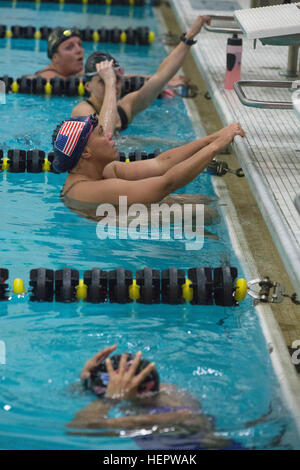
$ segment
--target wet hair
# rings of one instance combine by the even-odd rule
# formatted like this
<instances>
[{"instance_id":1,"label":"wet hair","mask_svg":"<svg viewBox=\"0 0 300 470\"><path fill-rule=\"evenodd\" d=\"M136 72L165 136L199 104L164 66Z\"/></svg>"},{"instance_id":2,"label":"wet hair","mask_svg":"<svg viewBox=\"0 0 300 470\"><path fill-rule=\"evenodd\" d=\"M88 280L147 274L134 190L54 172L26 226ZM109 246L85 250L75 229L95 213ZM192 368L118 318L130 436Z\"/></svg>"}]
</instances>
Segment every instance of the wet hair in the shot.
<instances>
[{"instance_id":1,"label":"wet hair","mask_svg":"<svg viewBox=\"0 0 300 470\"><path fill-rule=\"evenodd\" d=\"M104 396L107 387L109 382L109 374L108 374L105 361L102 361L92 372L90 377L84 381L84 386L87 390L91 390L95 395L100 396ZM159 391L159 376L157 370L153 369L138 387L138 393L142 394L145 393L150 392L154 393ZM114 355L110 357L112 364L114 370L118 370L121 357L121 355ZM139 374L142 370L151 363L147 360L142 358L136 370L135 375ZM127 368L131 365L133 360L135 356L132 354L128 354L127 363Z\"/></svg>"}]
</instances>

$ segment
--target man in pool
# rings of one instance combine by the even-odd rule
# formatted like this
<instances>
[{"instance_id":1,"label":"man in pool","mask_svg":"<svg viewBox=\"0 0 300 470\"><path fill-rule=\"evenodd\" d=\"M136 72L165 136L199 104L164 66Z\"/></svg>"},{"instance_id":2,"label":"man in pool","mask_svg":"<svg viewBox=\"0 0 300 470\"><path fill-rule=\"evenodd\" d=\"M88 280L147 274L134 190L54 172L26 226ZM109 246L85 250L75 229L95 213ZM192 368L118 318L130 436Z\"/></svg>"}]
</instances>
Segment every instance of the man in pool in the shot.
<instances>
[{"instance_id":1,"label":"man in pool","mask_svg":"<svg viewBox=\"0 0 300 470\"><path fill-rule=\"evenodd\" d=\"M155 74L150 77L139 90L129 93L121 99L123 69L111 55L99 52L93 53L87 60L85 66L85 88L90 94L89 99L81 102L72 110L72 117L87 115L93 113L100 114L107 93L110 93L110 89L107 82L104 82L98 67L102 61L112 61L116 77L115 84L110 84L109 86L114 86L117 99L117 118L115 126L116 130L125 130L132 121L136 115L146 109L160 94L168 83L176 74L183 64L184 60L188 54L191 46L195 44L194 37L200 32L202 27L205 22L210 23L210 18L206 16L199 16L187 33L182 34L180 43L177 46L164 60L160 65Z\"/></svg>"},{"instance_id":2,"label":"man in pool","mask_svg":"<svg viewBox=\"0 0 300 470\"><path fill-rule=\"evenodd\" d=\"M108 203L118 206L120 196L127 196L127 204L139 203L148 204L158 202L162 200L171 193L185 186L196 178L208 165L214 157L231 143L236 135L245 136L244 131L238 123L234 123L209 136L194 141L179 147L168 150L153 159L126 163L117 161L118 152L112 137L112 133L104 130L105 123L101 124L95 114L70 119L57 126L52 137L54 152L53 168L57 173L69 172L62 191L62 197L83 203L96 205L102 203ZM193 195L196 203L199 196Z\"/></svg>"},{"instance_id":3,"label":"man in pool","mask_svg":"<svg viewBox=\"0 0 300 470\"><path fill-rule=\"evenodd\" d=\"M65 29L57 26L49 35L48 40L48 56L51 62L48 66L36 72L33 76L40 76L49 80L57 76L63 79L73 76L78 77L84 76L85 74L83 66L84 54L84 50L82 46L81 34L79 30L76 28ZM169 86L175 86L184 85L190 81L184 77L179 75L169 81ZM150 78L150 76L143 75L143 77ZM133 76L132 74L128 74L127 77Z\"/></svg>"},{"instance_id":4,"label":"man in pool","mask_svg":"<svg viewBox=\"0 0 300 470\"><path fill-rule=\"evenodd\" d=\"M145 431L146 437L136 437L135 441L141 448L152 449L241 449L241 444L222 437L215 434L215 423L213 418L202 413L198 400L186 392L177 390L175 386L160 383L159 376L154 363L150 363L142 357L141 351L134 356L130 354L115 355L109 358L110 354L114 352L117 346L113 345L106 348L87 361L82 370L80 377L86 390L90 391L99 398L91 402L89 406L76 414L72 421L67 424L68 428L95 429L111 428L110 429ZM125 415L117 418L108 418L108 412L115 407ZM70 434L81 435L85 432L70 432ZM102 430L99 435L104 435Z\"/></svg>"}]
</instances>

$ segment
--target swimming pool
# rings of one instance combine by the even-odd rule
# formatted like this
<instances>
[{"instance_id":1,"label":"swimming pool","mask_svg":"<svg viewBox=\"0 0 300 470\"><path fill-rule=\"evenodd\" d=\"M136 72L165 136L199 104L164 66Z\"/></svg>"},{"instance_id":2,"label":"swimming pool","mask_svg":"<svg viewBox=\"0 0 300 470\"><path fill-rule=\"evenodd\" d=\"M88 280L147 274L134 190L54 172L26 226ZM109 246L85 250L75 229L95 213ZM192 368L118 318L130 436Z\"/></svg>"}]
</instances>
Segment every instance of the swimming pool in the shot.
<instances>
[{"instance_id":1,"label":"swimming pool","mask_svg":"<svg viewBox=\"0 0 300 470\"><path fill-rule=\"evenodd\" d=\"M257 317L249 298L236 308L194 306L144 305L135 303L123 305L105 303L96 305L81 302L69 304L29 302L29 295L19 298L14 295L11 300L0 304L0 340L6 344L6 364L0 364L0 449L138 449L136 442L127 433L114 437L97 437L72 436L66 433L65 425L77 412L91 401L91 396L72 392L71 385L76 382L84 362L96 352L109 344L118 343L118 351L135 352L140 349L148 360L155 360L162 380L194 394L201 402L204 412L215 417L219 434L236 440L248 448L297 449L300 443L292 419L284 405ZM66 176L51 174L15 174L3 172L1 176L1 266L10 270L9 281L20 276L29 287L29 270L42 266L56 270L68 266L83 272L94 267L106 270L122 267L133 271L148 266L162 270L174 266L186 269L197 266L219 266L226 263L239 268L239 276L244 275L231 245L225 222L206 228L219 236L219 241L206 237L204 247L197 252L185 250L182 241L120 240L98 240L95 222L79 216L65 207L59 199L59 191ZM6 105L1 105L2 121L0 132L0 148L6 151L11 148L51 150L49 137L57 123L68 115L78 98L45 97L24 95L7 95ZM33 3L18 3L15 9L10 9L11 2L1 2L1 13L7 24L44 25L43 15L47 9L48 25L83 26L87 23L92 27L102 20L107 27L125 24L135 27L147 24L159 36L157 23L150 7L142 8L111 7L107 16L96 16L107 12L106 7L88 7L84 13L82 6L66 5L60 10L58 5L41 4L39 11ZM178 97L173 100L158 100L137 118L119 140L120 150L128 152L139 147L148 152L158 147L162 150L193 139L195 135L182 100ZM46 43L31 40L14 40L0 39L0 73L16 77L47 65ZM153 73L166 52L157 40L151 47L114 44L97 45L97 50L104 49L116 56L120 63L125 63L127 72ZM214 195L209 174L202 174L199 179L180 192ZM268 412L267 420L246 426L247 422L256 420ZM94 50L94 44L84 43L86 56Z\"/></svg>"}]
</instances>

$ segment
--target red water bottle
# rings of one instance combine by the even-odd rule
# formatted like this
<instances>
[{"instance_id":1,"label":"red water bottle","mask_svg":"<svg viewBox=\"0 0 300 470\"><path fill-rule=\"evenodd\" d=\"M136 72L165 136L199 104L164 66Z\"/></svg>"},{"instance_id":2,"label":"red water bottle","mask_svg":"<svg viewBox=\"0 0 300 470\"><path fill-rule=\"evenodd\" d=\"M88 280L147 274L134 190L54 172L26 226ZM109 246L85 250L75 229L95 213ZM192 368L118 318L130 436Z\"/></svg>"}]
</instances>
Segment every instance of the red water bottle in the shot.
<instances>
[{"instance_id":1,"label":"red water bottle","mask_svg":"<svg viewBox=\"0 0 300 470\"><path fill-rule=\"evenodd\" d=\"M226 64L226 70L224 88L228 90L232 90L235 82L240 80L241 76L241 69L242 47L242 38L240 38L234 33L233 37L228 39L227 44L227 48L226 53L227 51Z\"/></svg>"}]
</instances>

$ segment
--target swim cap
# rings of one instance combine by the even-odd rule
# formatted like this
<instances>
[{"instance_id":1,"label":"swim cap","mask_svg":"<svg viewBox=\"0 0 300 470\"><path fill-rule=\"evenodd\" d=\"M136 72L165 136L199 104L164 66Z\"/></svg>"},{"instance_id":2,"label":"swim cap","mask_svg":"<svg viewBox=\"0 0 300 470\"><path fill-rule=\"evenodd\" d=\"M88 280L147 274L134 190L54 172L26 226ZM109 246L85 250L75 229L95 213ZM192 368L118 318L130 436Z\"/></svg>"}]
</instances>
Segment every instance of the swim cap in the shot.
<instances>
[{"instance_id":1,"label":"swim cap","mask_svg":"<svg viewBox=\"0 0 300 470\"><path fill-rule=\"evenodd\" d=\"M82 116L68 119L57 126L52 135L52 142L54 150L54 155L53 168L55 172L59 173L68 171L75 167L80 158L87 143L89 137L93 130L98 125L98 120L95 114L88 116Z\"/></svg>"},{"instance_id":2,"label":"swim cap","mask_svg":"<svg viewBox=\"0 0 300 470\"><path fill-rule=\"evenodd\" d=\"M87 81L91 79L94 75L97 75L96 64L101 62L104 61L109 61L113 60L113 68L119 70L121 75L124 73L124 69L120 66L116 59L108 53L100 52L93 52L87 59L85 65L85 80Z\"/></svg>"},{"instance_id":3,"label":"swim cap","mask_svg":"<svg viewBox=\"0 0 300 470\"><path fill-rule=\"evenodd\" d=\"M85 385L86 389L92 390L95 395L99 396L104 396L106 388L109 382L109 374L108 374L105 361L102 361L92 372L90 377L85 381ZM153 369L138 387L138 392L142 394L146 392L159 392L159 376L157 370ZM110 357L114 371L115 370L118 370L121 357L121 355L114 355ZM135 373L135 375L139 374L144 368L151 363L145 359L141 359L141 360ZM131 365L135 356L132 354L128 354L127 363L127 369Z\"/></svg>"},{"instance_id":4,"label":"swim cap","mask_svg":"<svg viewBox=\"0 0 300 470\"><path fill-rule=\"evenodd\" d=\"M50 34L48 38L48 56L51 60L58 48L60 44L71 37L76 36L81 38L81 32L77 29L75 28L65 29L61 27L56 27Z\"/></svg>"}]
</instances>

